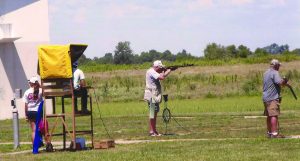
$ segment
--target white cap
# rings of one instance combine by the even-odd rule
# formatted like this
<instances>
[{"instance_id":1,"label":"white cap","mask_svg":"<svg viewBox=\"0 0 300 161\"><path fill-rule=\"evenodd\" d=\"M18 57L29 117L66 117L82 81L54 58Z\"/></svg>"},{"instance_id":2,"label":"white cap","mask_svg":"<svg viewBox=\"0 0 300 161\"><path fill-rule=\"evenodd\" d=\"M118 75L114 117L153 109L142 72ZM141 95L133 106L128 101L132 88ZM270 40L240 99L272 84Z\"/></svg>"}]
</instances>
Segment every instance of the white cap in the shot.
<instances>
[{"instance_id":1,"label":"white cap","mask_svg":"<svg viewBox=\"0 0 300 161\"><path fill-rule=\"evenodd\" d=\"M270 63L270 65L278 65L276 64L281 65L281 63L276 59L272 59Z\"/></svg>"},{"instance_id":2,"label":"white cap","mask_svg":"<svg viewBox=\"0 0 300 161\"><path fill-rule=\"evenodd\" d=\"M38 84L38 78L35 76L31 77L28 81L30 83L36 83L37 82Z\"/></svg>"},{"instance_id":3,"label":"white cap","mask_svg":"<svg viewBox=\"0 0 300 161\"><path fill-rule=\"evenodd\" d=\"M164 68L165 67L160 60L157 60L153 62L153 66L155 67Z\"/></svg>"}]
</instances>

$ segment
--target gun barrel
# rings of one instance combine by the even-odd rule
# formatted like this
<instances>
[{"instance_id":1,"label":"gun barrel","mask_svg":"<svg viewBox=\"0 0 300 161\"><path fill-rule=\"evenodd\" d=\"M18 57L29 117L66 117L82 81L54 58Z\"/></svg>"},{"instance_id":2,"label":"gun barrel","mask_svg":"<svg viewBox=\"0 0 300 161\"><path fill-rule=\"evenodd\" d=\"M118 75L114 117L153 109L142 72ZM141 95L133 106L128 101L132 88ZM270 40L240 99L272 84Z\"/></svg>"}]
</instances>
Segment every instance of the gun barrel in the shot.
<instances>
[{"instance_id":1,"label":"gun barrel","mask_svg":"<svg viewBox=\"0 0 300 161\"><path fill-rule=\"evenodd\" d=\"M194 64L182 64L184 65L180 65L168 66L165 68L169 69L174 68L178 68L185 67L194 66Z\"/></svg>"},{"instance_id":2,"label":"gun barrel","mask_svg":"<svg viewBox=\"0 0 300 161\"><path fill-rule=\"evenodd\" d=\"M291 87L288 83L287 86L290 90L295 99L297 100L297 97L292 87L292 85Z\"/></svg>"}]
</instances>

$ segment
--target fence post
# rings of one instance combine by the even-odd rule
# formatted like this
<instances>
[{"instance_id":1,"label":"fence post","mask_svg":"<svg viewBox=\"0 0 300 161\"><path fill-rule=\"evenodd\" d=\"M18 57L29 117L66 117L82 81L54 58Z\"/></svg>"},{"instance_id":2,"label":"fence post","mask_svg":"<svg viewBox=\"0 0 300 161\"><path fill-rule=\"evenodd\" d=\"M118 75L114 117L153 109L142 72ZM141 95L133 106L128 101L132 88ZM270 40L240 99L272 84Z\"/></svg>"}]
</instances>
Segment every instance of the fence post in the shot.
<instances>
[{"instance_id":1,"label":"fence post","mask_svg":"<svg viewBox=\"0 0 300 161\"><path fill-rule=\"evenodd\" d=\"M19 118L18 109L16 107L16 100L17 98L21 98L22 92L22 90L20 89L15 89L14 97L12 101L11 99L11 106L13 106L12 115L13 113L13 126L14 136L13 134L14 138L14 149L16 149L20 147L19 136Z\"/></svg>"}]
</instances>

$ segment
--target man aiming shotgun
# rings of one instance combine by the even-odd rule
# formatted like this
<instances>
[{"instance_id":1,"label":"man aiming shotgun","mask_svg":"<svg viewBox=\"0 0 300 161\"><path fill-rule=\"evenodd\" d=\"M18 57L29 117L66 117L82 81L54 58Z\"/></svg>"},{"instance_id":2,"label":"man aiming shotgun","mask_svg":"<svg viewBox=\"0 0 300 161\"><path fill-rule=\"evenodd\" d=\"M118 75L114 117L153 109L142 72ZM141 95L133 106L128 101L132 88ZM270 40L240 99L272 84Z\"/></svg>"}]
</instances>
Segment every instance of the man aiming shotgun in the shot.
<instances>
[{"instance_id":1,"label":"man aiming shotgun","mask_svg":"<svg viewBox=\"0 0 300 161\"><path fill-rule=\"evenodd\" d=\"M264 73L263 78L263 101L265 109L263 114L267 116L266 124L267 122L267 134L269 138L284 138L284 136L279 134L278 129L278 117L280 113L281 93L281 87L284 86L289 86L288 81L288 79L283 79L279 74L279 69L281 65L281 64L278 60L274 59L270 61L270 68Z\"/></svg>"},{"instance_id":2,"label":"man aiming shotgun","mask_svg":"<svg viewBox=\"0 0 300 161\"><path fill-rule=\"evenodd\" d=\"M173 66L167 66L169 67L164 66L160 60L156 60L155 62L154 60L152 67L146 71L146 86L144 96L144 100L147 101L149 109L149 135L152 136L158 136L162 135L158 133L156 129L156 122L157 114L159 111L159 104L161 103L162 99L162 92L161 87L160 80L164 80L170 73L170 72L175 70L181 67L184 67L193 66L193 64L188 64Z\"/></svg>"},{"instance_id":3,"label":"man aiming shotgun","mask_svg":"<svg viewBox=\"0 0 300 161\"><path fill-rule=\"evenodd\" d=\"M164 80L171 72L172 69L168 69L164 66L160 60L156 60L155 62L154 60L152 67L147 70L146 75L146 86L144 96L144 100L147 101L149 109L149 135L152 136L158 136L162 135L158 133L156 129L156 122L157 114L159 111L159 104L161 103L162 99L162 91L161 87L160 80Z\"/></svg>"}]
</instances>

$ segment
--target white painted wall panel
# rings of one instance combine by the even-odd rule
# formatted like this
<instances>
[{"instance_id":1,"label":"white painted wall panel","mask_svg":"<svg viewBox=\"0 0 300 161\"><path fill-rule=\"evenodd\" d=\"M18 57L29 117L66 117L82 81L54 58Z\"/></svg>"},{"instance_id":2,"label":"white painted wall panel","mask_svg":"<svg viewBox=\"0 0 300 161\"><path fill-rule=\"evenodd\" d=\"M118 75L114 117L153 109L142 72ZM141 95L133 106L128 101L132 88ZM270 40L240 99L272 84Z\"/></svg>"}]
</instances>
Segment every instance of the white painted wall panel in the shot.
<instances>
[{"instance_id":1,"label":"white painted wall panel","mask_svg":"<svg viewBox=\"0 0 300 161\"><path fill-rule=\"evenodd\" d=\"M49 35L48 5L48 0L0 0L0 24L11 24L12 28L12 37L22 37L14 42L0 43L0 115L0 119L8 119L12 117L12 108L10 104L10 100L13 99L13 91L17 88L22 89L23 93L28 88L27 79L36 74L37 68L37 46L43 44L48 44L50 40ZM20 109L19 113L21 117L24 117L24 109L19 101L18 105ZM51 110L47 111L51 113Z\"/></svg>"}]
</instances>

